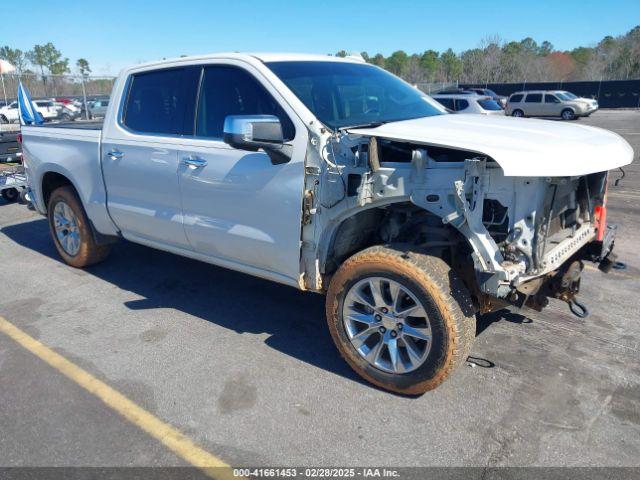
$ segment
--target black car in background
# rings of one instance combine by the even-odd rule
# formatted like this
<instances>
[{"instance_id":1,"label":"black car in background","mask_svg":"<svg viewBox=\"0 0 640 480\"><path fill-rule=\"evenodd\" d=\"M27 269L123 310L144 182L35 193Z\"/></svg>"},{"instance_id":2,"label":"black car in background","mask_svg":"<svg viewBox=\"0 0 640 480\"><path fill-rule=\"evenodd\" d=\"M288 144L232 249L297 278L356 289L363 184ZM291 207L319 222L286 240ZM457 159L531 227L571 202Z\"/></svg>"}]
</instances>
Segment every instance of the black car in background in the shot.
<instances>
[{"instance_id":1,"label":"black car in background","mask_svg":"<svg viewBox=\"0 0 640 480\"><path fill-rule=\"evenodd\" d=\"M22 154L20 145L17 139L19 132L17 131L0 131L0 163L11 162L21 162L22 158Z\"/></svg>"}]
</instances>

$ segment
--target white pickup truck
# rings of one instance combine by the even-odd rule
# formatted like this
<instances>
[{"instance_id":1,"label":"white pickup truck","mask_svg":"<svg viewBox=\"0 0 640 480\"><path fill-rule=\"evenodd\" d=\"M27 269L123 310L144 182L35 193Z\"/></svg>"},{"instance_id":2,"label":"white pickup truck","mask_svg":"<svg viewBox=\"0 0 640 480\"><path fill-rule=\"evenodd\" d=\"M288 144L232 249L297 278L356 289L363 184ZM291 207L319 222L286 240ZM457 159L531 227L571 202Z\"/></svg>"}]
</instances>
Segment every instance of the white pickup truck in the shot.
<instances>
[{"instance_id":1,"label":"white pickup truck","mask_svg":"<svg viewBox=\"0 0 640 480\"><path fill-rule=\"evenodd\" d=\"M607 171L631 163L634 151L619 135L597 128L537 120L447 114L439 104L388 72L358 60L324 56L275 54L253 55L235 53L191 57L132 67L119 74L103 124L23 127L24 156L34 207L49 219L53 240L63 260L73 267L83 267L105 259L111 242L121 238L300 288L327 294L326 311L329 329L342 356L364 378L395 393L418 394L438 386L469 354L475 335L475 315L511 305L542 309L550 297L564 300L574 307L584 261L598 262L604 271L610 267L615 228L606 226Z\"/></svg>"}]
</instances>

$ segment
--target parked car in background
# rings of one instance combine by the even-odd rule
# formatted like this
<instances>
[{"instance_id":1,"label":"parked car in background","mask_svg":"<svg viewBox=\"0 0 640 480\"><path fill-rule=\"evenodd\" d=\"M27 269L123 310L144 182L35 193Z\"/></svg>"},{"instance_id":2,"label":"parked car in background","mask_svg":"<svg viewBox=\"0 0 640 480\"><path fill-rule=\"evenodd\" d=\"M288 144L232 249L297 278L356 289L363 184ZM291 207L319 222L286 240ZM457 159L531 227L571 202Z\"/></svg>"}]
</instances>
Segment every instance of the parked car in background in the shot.
<instances>
[{"instance_id":1,"label":"parked car in background","mask_svg":"<svg viewBox=\"0 0 640 480\"><path fill-rule=\"evenodd\" d=\"M465 90L471 91L479 95L488 96L498 103L502 108L506 107L508 97L499 95L492 90L487 88L474 87L470 87Z\"/></svg>"},{"instance_id":2,"label":"parked car in background","mask_svg":"<svg viewBox=\"0 0 640 480\"><path fill-rule=\"evenodd\" d=\"M18 122L19 118L17 101L15 101L0 108L0 123L11 123Z\"/></svg>"},{"instance_id":3,"label":"parked car in background","mask_svg":"<svg viewBox=\"0 0 640 480\"><path fill-rule=\"evenodd\" d=\"M54 102L54 106L58 109L58 113L57 120L64 121L71 121L75 120L80 117L81 113L81 109L77 107L72 103L65 104L60 102Z\"/></svg>"},{"instance_id":4,"label":"parked car in background","mask_svg":"<svg viewBox=\"0 0 640 480\"><path fill-rule=\"evenodd\" d=\"M32 102L36 105L35 106L36 110L40 113L45 121L53 120L58 118L59 114L59 110L56 106L52 100L36 100Z\"/></svg>"},{"instance_id":5,"label":"parked car in background","mask_svg":"<svg viewBox=\"0 0 640 480\"><path fill-rule=\"evenodd\" d=\"M528 91L526 92L517 92L511 95L507 103L506 114L516 117L559 117L565 120L572 120L583 116L587 116L596 111L598 107L597 102L594 103L586 99L572 98L568 97L563 91Z\"/></svg>"},{"instance_id":6,"label":"parked car in background","mask_svg":"<svg viewBox=\"0 0 640 480\"><path fill-rule=\"evenodd\" d=\"M59 112L58 108L55 106L53 101L49 100L36 100L32 102L33 106L41 115L46 122L58 118ZM5 123L15 123L19 122L18 105L17 101L14 101L7 106L0 108L0 122Z\"/></svg>"},{"instance_id":7,"label":"parked car in background","mask_svg":"<svg viewBox=\"0 0 640 480\"><path fill-rule=\"evenodd\" d=\"M470 94L435 94L431 97L452 112L459 113L467 113L487 115L504 115L504 109L494 100L488 96L481 96L474 93Z\"/></svg>"},{"instance_id":8,"label":"parked car in background","mask_svg":"<svg viewBox=\"0 0 640 480\"><path fill-rule=\"evenodd\" d=\"M432 94L430 95L447 95L451 94L468 95L472 95L476 94L476 93L470 90L465 89L461 88L448 88Z\"/></svg>"},{"instance_id":9,"label":"parked car in background","mask_svg":"<svg viewBox=\"0 0 640 480\"><path fill-rule=\"evenodd\" d=\"M109 99L98 99L90 102L90 118L97 118L104 117L107 111L107 108L109 104Z\"/></svg>"},{"instance_id":10,"label":"parked car in background","mask_svg":"<svg viewBox=\"0 0 640 480\"><path fill-rule=\"evenodd\" d=\"M18 139L19 130L13 131L0 131L0 163L9 162L20 162L22 158L21 148Z\"/></svg>"},{"instance_id":11,"label":"parked car in background","mask_svg":"<svg viewBox=\"0 0 640 480\"><path fill-rule=\"evenodd\" d=\"M590 98L580 97L568 91L555 91L556 95L562 99L569 101L578 101L583 102L591 106L592 111L585 116L587 116L596 111L599 107L597 100Z\"/></svg>"}]
</instances>

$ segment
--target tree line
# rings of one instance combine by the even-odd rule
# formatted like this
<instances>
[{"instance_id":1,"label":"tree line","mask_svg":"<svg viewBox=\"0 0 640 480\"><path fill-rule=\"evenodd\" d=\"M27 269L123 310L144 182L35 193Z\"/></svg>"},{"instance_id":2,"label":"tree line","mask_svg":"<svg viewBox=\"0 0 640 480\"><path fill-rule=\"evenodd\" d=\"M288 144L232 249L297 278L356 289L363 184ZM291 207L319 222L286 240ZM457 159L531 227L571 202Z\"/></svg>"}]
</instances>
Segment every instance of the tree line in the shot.
<instances>
[{"instance_id":1,"label":"tree line","mask_svg":"<svg viewBox=\"0 0 640 480\"><path fill-rule=\"evenodd\" d=\"M4 59L13 65L16 69L16 73L23 75L38 73L43 76L47 74L52 75L60 75L72 73L69 66L69 59L63 56L61 52L50 42L43 45L36 45L30 50L25 52L20 49L7 46L0 47L0 59ZM79 74L86 77L92 72L88 61L84 58L80 58L76 60L75 65ZM32 66L36 71L32 70Z\"/></svg>"},{"instance_id":2,"label":"tree line","mask_svg":"<svg viewBox=\"0 0 640 480\"><path fill-rule=\"evenodd\" d=\"M450 48L442 52L432 50L411 54L399 49L386 57L380 53L369 55L366 51L360 54L368 62L382 67L414 84L433 82L488 83L507 83L549 81L603 80L622 80L640 77L640 25L618 37L606 36L594 46L581 46L569 51L556 50L550 42L544 41L539 44L530 36L520 41L506 41L498 36L485 37L477 47L457 53ZM70 61L50 42L43 45L36 45L27 52L8 46L0 47L0 58L14 65L18 74L61 75L71 73ZM92 72L87 58L78 58L75 63L76 72L86 78ZM343 57L349 54L343 50L334 55Z\"/></svg>"},{"instance_id":3,"label":"tree line","mask_svg":"<svg viewBox=\"0 0 640 480\"><path fill-rule=\"evenodd\" d=\"M414 84L434 82L487 83L507 83L553 81L606 80L622 80L640 78L640 25L618 37L606 36L594 46L581 46L569 51L556 50L550 42L544 41L539 44L530 36L520 41L505 41L497 35L484 38L478 47L457 53L450 49L440 52L432 50L411 54L399 50L386 57L379 53L372 55L361 51L361 55L367 62L380 66ZM343 49L334 55L343 57L350 55Z\"/></svg>"},{"instance_id":4,"label":"tree line","mask_svg":"<svg viewBox=\"0 0 640 480\"><path fill-rule=\"evenodd\" d=\"M93 95L109 94L114 80L107 78L90 78L91 68L87 59L81 58L76 59L74 73L70 69L70 61L50 42L42 45L36 45L30 50L26 51L8 46L0 46L0 58L12 64L16 69L19 78L35 97L68 96L77 96L85 93ZM16 97L18 78L10 76L5 82L8 99ZM72 73L78 75L74 77L65 76ZM77 81L81 76L82 82Z\"/></svg>"}]
</instances>

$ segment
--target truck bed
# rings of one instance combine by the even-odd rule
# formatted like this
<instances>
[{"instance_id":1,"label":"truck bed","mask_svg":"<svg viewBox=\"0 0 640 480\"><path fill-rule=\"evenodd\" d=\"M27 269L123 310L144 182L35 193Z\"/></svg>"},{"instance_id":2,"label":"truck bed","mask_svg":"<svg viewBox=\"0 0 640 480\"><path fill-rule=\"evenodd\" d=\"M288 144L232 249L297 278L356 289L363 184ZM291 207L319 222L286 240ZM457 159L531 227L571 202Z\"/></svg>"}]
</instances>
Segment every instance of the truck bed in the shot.
<instances>
[{"instance_id":1,"label":"truck bed","mask_svg":"<svg viewBox=\"0 0 640 480\"><path fill-rule=\"evenodd\" d=\"M102 122L76 122L53 123L36 126L22 126L22 132L25 152L27 159L27 172L34 180L30 186L34 194L34 204L40 213L46 213L46 207L42 193L43 176L45 172L53 172L67 178L76 190L88 214L98 231L113 234L115 229L107 214L105 185L102 178L101 159L101 148Z\"/></svg>"}]
</instances>

